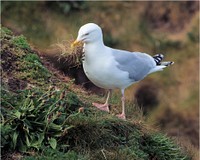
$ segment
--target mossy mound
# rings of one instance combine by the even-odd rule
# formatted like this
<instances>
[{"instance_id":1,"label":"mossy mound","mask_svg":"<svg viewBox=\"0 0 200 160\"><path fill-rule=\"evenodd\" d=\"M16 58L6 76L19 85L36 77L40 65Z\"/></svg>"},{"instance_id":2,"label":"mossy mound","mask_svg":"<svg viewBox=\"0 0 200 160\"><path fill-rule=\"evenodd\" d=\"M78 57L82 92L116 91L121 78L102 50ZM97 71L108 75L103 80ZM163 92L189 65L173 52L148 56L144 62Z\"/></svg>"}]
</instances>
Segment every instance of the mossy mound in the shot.
<instances>
[{"instance_id":1,"label":"mossy mound","mask_svg":"<svg viewBox=\"0 0 200 160\"><path fill-rule=\"evenodd\" d=\"M26 38L22 35L18 36L13 36L11 31L5 28L1 28L1 58L2 74L3 82L8 81L9 88L13 90L22 89L26 88L28 84L31 84L42 85L48 81L51 75L49 71L43 66L41 61L37 54L33 51L30 49L30 45L27 42Z\"/></svg>"},{"instance_id":2,"label":"mossy mound","mask_svg":"<svg viewBox=\"0 0 200 160\"><path fill-rule=\"evenodd\" d=\"M45 67L37 54L31 49L24 36L14 36L11 31L5 28L1 28L1 43L2 47L1 52L2 59L1 64L2 79L1 96L1 137L2 159L12 159L19 154L21 159L92 159L96 159L100 160L107 159L128 159L171 160L181 160L192 159L186 153L169 138L162 134L148 129L143 123L138 120L130 121L124 121L112 115L97 110L90 105L91 101L97 98L93 95L89 95L89 99L80 92L77 93L75 88L69 87L71 82L63 82Z\"/></svg>"}]
</instances>

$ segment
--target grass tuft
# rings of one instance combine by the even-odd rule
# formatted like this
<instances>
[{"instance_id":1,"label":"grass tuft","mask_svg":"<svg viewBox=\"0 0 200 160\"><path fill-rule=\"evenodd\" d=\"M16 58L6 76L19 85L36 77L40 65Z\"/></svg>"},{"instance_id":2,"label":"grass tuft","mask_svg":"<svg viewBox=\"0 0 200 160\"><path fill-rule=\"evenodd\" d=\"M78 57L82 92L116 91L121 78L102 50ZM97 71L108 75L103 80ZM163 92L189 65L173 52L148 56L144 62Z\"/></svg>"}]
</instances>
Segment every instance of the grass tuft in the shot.
<instances>
[{"instance_id":1,"label":"grass tuft","mask_svg":"<svg viewBox=\"0 0 200 160\"><path fill-rule=\"evenodd\" d=\"M69 115L77 115L78 106L82 104L80 101L73 93L64 91L62 90L58 91L53 88L50 88L45 92L35 88L36 89L30 90L25 90L16 95L8 92L4 89L2 89L2 111L1 116L2 120L1 127L2 132L1 139L3 140L2 147L3 151L10 149L15 149L24 152L29 149L33 149L40 150L43 145L50 145L54 150L57 146L57 141L65 135L69 129L74 127L65 121Z\"/></svg>"},{"instance_id":2,"label":"grass tuft","mask_svg":"<svg viewBox=\"0 0 200 160\"><path fill-rule=\"evenodd\" d=\"M34 81L38 83L46 81L50 78L51 73L47 70L47 68L43 66L41 61L38 56L34 53L29 53L24 56L18 62L18 70L19 74L16 75L17 77L21 79L30 81Z\"/></svg>"},{"instance_id":3,"label":"grass tuft","mask_svg":"<svg viewBox=\"0 0 200 160\"><path fill-rule=\"evenodd\" d=\"M28 43L26 38L22 35L14 37L13 36L12 42L13 44L20 48L25 49L30 49L30 47Z\"/></svg>"},{"instance_id":4,"label":"grass tuft","mask_svg":"<svg viewBox=\"0 0 200 160\"><path fill-rule=\"evenodd\" d=\"M53 46L57 47L60 50L61 54L60 52L60 57L57 59L60 60L62 58L64 58L66 62L67 62L69 66L74 66L72 67L79 66L82 64L82 60L81 60L83 53L83 45L84 44L80 43L76 46L72 46L72 44L73 40L69 40L71 41L63 41L62 43L58 43Z\"/></svg>"},{"instance_id":5,"label":"grass tuft","mask_svg":"<svg viewBox=\"0 0 200 160\"><path fill-rule=\"evenodd\" d=\"M145 152L148 153L149 157L147 158L152 159L160 159L165 160L169 159L176 160L191 160L191 157L188 157L184 154L186 153L182 153L181 148L177 147L172 140L166 137L166 136L159 133L147 135L144 138L143 145L142 147Z\"/></svg>"}]
</instances>

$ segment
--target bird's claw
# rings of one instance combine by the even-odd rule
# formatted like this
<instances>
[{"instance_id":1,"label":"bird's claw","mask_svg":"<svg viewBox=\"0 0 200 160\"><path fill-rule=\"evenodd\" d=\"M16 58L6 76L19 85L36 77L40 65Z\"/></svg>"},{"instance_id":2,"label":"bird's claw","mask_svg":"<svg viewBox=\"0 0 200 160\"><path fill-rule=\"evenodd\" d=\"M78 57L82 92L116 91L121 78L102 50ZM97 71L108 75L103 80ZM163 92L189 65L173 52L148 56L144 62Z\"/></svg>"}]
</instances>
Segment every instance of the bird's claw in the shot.
<instances>
[{"instance_id":1,"label":"bird's claw","mask_svg":"<svg viewBox=\"0 0 200 160\"><path fill-rule=\"evenodd\" d=\"M126 118L125 114L122 113L122 114L117 115L117 117L121 119L126 120Z\"/></svg>"},{"instance_id":2,"label":"bird's claw","mask_svg":"<svg viewBox=\"0 0 200 160\"><path fill-rule=\"evenodd\" d=\"M92 103L92 105L99 109L103 111L109 112L109 105L107 104L102 104L96 103Z\"/></svg>"}]
</instances>

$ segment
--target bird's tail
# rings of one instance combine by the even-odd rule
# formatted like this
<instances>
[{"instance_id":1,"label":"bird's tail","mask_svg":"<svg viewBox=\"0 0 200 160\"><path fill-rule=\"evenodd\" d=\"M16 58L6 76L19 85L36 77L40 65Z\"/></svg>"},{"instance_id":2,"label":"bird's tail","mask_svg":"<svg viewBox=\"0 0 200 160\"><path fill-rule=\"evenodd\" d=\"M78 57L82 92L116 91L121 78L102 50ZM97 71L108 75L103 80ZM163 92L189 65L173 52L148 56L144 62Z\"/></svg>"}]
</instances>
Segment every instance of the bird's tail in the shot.
<instances>
[{"instance_id":1,"label":"bird's tail","mask_svg":"<svg viewBox=\"0 0 200 160\"><path fill-rule=\"evenodd\" d=\"M166 67L171 65L175 63L171 61L166 61L162 62L162 61L164 57L162 54L157 54L153 56L154 60L155 61L157 66L166 66Z\"/></svg>"},{"instance_id":2,"label":"bird's tail","mask_svg":"<svg viewBox=\"0 0 200 160\"><path fill-rule=\"evenodd\" d=\"M157 54L153 56L154 60L155 61L157 65L161 65L161 61L163 60L164 56L161 54Z\"/></svg>"},{"instance_id":3,"label":"bird's tail","mask_svg":"<svg viewBox=\"0 0 200 160\"><path fill-rule=\"evenodd\" d=\"M174 62L170 61L163 61L165 62L161 62L160 65L165 66L169 66L174 64Z\"/></svg>"},{"instance_id":4,"label":"bird's tail","mask_svg":"<svg viewBox=\"0 0 200 160\"><path fill-rule=\"evenodd\" d=\"M154 72L161 71L166 67L171 65L175 62L170 61L166 61L162 62L162 61L164 57L162 54L158 54L154 56L153 55L154 60L156 63L156 67L154 67L154 68L150 70L149 74Z\"/></svg>"}]
</instances>

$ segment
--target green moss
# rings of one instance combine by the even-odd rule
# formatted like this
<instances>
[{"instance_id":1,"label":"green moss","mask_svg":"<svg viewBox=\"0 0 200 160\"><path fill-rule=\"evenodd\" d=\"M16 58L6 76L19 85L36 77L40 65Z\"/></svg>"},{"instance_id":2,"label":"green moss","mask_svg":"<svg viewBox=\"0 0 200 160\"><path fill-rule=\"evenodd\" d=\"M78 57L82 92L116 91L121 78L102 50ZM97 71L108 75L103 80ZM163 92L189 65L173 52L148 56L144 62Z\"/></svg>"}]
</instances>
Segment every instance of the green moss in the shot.
<instances>
[{"instance_id":1,"label":"green moss","mask_svg":"<svg viewBox=\"0 0 200 160\"><path fill-rule=\"evenodd\" d=\"M44 84L45 81L49 81L48 80L51 76L50 72L47 69L47 68L43 66L38 56L34 53L29 53L24 56L17 62L18 68L18 72L15 73L17 78L24 80L26 80L32 83Z\"/></svg>"},{"instance_id":2,"label":"green moss","mask_svg":"<svg viewBox=\"0 0 200 160\"><path fill-rule=\"evenodd\" d=\"M22 35L18 36L14 37L13 36L12 43L18 47L19 47L23 49L30 49L30 47L28 43L26 38Z\"/></svg>"},{"instance_id":3,"label":"green moss","mask_svg":"<svg viewBox=\"0 0 200 160\"><path fill-rule=\"evenodd\" d=\"M5 27L1 27L1 37L3 37L5 35L11 35L13 32L9 29Z\"/></svg>"},{"instance_id":4,"label":"green moss","mask_svg":"<svg viewBox=\"0 0 200 160\"><path fill-rule=\"evenodd\" d=\"M20 80L27 81L30 83L39 84L44 84L45 81L48 81L51 76L50 72L47 69L42 63L39 57L35 52L31 51L30 47L26 39L23 35L18 36L14 36L11 31L7 29L2 27L1 30L2 34L1 35L1 40L2 48L1 52L2 60L2 67L5 72L3 72L9 75L7 78L16 78Z\"/></svg>"}]
</instances>

